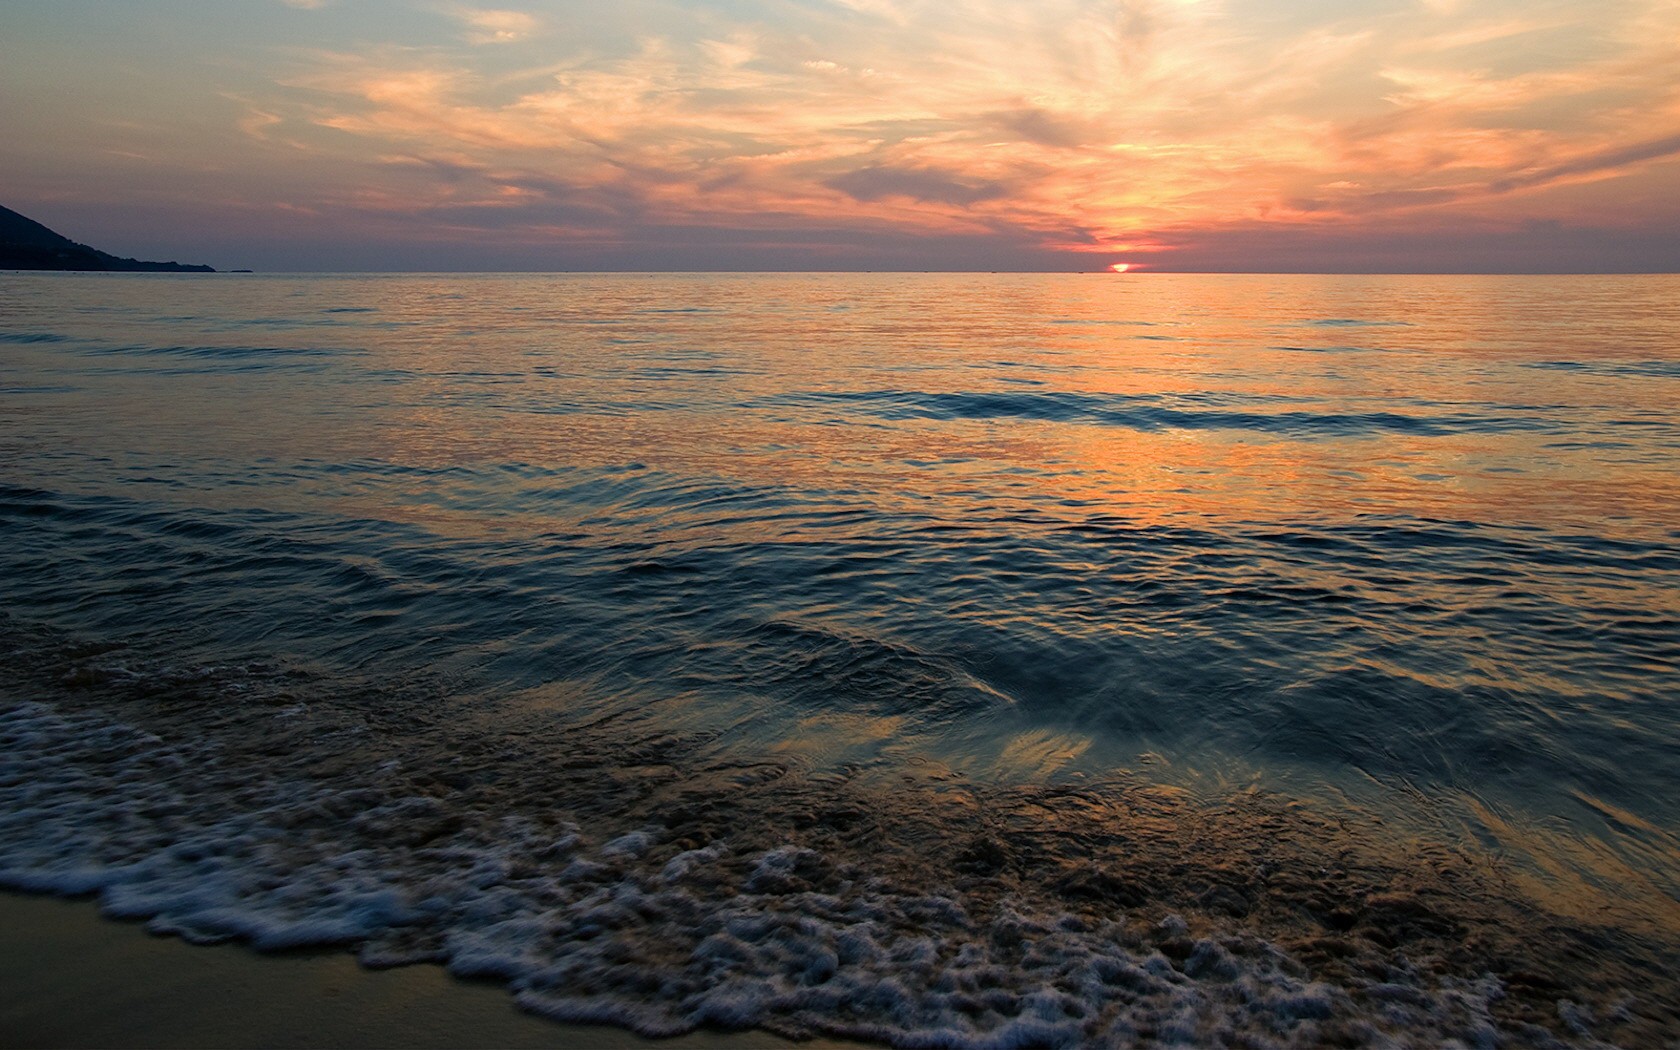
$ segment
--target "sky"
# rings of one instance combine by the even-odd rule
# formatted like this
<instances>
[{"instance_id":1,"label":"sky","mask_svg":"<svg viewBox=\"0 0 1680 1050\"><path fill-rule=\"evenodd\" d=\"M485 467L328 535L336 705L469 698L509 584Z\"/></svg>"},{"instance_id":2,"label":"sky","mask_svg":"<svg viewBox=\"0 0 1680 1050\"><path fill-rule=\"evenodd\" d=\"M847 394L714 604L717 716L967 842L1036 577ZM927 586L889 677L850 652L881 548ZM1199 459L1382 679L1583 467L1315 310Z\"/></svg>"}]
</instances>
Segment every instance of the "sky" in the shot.
<instances>
[{"instance_id":1,"label":"sky","mask_svg":"<svg viewBox=\"0 0 1680 1050\"><path fill-rule=\"evenodd\" d=\"M114 254L270 270L1093 270L1379 272L1680 271L1680 0L505 0L489 6L451 0L0 0L0 203Z\"/></svg>"}]
</instances>

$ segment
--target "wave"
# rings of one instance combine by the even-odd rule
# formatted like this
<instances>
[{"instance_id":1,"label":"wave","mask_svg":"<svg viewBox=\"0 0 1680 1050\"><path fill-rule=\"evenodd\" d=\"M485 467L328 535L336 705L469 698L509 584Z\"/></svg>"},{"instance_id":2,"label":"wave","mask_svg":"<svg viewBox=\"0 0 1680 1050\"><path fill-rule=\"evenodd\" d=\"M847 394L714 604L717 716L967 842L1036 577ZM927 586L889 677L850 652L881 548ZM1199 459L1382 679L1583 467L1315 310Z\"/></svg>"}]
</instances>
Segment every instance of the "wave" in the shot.
<instances>
[{"instance_id":1,"label":"wave","mask_svg":"<svg viewBox=\"0 0 1680 1050\"><path fill-rule=\"evenodd\" d=\"M278 360L305 358L334 358L361 355L357 350L314 347L272 347L268 346L128 344L90 347L84 352L97 355L182 357L196 359L225 361Z\"/></svg>"},{"instance_id":2,"label":"wave","mask_svg":"<svg viewBox=\"0 0 1680 1050\"><path fill-rule=\"evenodd\" d=\"M1606 361L1550 361L1526 363L1524 367L1541 370L1570 372L1612 377L1680 378L1680 361L1650 360L1638 361L1610 360Z\"/></svg>"},{"instance_id":3,"label":"wave","mask_svg":"<svg viewBox=\"0 0 1680 1050\"><path fill-rule=\"evenodd\" d=\"M173 666L6 623L8 694L23 686L39 700L4 702L0 731L0 886L99 898L104 911L198 943L239 940L264 950L346 945L371 967L426 963L507 985L523 1008L559 1019L615 1023L655 1037L711 1026L852 1037L905 1046L975 1047L1178 1043L1217 1046L1645 1040L1680 1020L1664 941L1546 912L1509 897L1500 873L1458 855L1251 792L1206 804L1135 781L992 788L928 768L920 775L808 774L780 763L719 761L693 740L625 725L547 727L524 716L499 744L453 731L429 694L379 687L347 703L358 687L268 665Z\"/></svg>"},{"instance_id":4,"label":"wave","mask_svg":"<svg viewBox=\"0 0 1680 1050\"><path fill-rule=\"evenodd\" d=\"M1322 318L1300 322L1304 327L1346 328L1395 327L1414 327L1411 322L1396 320L1372 320L1352 318Z\"/></svg>"},{"instance_id":5,"label":"wave","mask_svg":"<svg viewBox=\"0 0 1680 1050\"><path fill-rule=\"evenodd\" d=\"M978 506L966 521L884 510L866 499L648 469L639 463L583 471L517 463L429 468L361 460L294 464L279 473L298 486L366 485L434 493L426 514L531 516L487 537L371 518L206 508L0 484L0 517L12 540L3 565L11 609L121 638L190 623L214 652L267 643L397 675L413 661L451 663L487 691L571 679L676 717L702 703L740 740L794 731L803 718L893 717L895 737L932 748L959 747L979 768L998 761L1013 732L1044 729L1087 736L1090 763L1129 762L1148 748L1202 752L1211 746L1293 763L1328 754L1385 783L1403 776L1432 789L1554 793L1561 759L1590 793L1639 807L1639 782L1675 762L1664 685L1680 674L1680 651L1647 604L1680 565L1674 546L1396 515L1287 527L1148 526L1123 518L1038 507ZM1493 777L1474 774L1474 755L1501 755ZM1590 681L1595 703L1573 699ZM1434 732L1451 714L1452 735Z\"/></svg>"},{"instance_id":6,"label":"wave","mask_svg":"<svg viewBox=\"0 0 1680 1050\"><path fill-rule=\"evenodd\" d=\"M1387 433L1436 436L1467 432L1550 432L1566 429L1562 423L1540 416L1435 412L1424 416L1388 411L1371 412L1199 410L1163 404L1157 395L1094 394L1062 391L945 393L896 390L791 393L755 402L753 406L808 406L843 405L858 413L885 419L1021 419L1074 423L1090 423L1145 431L1168 430L1248 430L1290 437L1343 437Z\"/></svg>"},{"instance_id":7,"label":"wave","mask_svg":"<svg viewBox=\"0 0 1680 1050\"><path fill-rule=\"evenodd\" d=\"M49 332L32 332L0 331L0 343L23 344L54 344L70 342L72 337L61 334Z\"/></svg>"}]
</instances>

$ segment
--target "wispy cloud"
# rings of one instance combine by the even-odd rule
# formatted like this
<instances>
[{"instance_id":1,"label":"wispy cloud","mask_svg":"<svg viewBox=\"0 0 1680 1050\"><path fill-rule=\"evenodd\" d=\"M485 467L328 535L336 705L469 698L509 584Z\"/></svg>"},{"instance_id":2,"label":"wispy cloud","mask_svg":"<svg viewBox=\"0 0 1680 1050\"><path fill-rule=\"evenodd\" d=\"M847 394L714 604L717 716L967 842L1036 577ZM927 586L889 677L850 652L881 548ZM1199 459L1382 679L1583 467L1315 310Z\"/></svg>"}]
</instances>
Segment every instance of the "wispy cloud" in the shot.
<instances>
[{"instance_id":1,"label":"wispy cloud","mask_svg":"<svg viewBox=\"0 0 1680 1050\"><path fill-rule=\"evenodd\" d=\"M538 19L530 13L515 10L495 9L483 9L456 5L448 10L468 28L467 41L473 44L510 44L524 39L532 34L539 25Z\"/></svg>"}]
</instances>

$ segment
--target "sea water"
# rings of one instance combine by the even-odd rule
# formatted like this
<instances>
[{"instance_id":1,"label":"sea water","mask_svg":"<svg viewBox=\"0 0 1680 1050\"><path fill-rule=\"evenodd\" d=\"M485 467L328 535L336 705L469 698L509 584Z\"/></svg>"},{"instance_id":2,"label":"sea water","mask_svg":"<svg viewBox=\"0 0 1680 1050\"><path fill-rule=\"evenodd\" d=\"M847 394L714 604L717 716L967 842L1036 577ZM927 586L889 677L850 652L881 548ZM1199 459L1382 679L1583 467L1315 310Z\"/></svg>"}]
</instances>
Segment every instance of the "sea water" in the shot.
<instances>
[{"instance_id":1,"label":"sea water","mask_svg":"<svg viewBox=\"0 0 1680 1050\"><path fill-rule=\"evenodd\" d=\"M100 898L105 910L193 940L351 947L371 966L429 962L507 983L527 1010L665 1034L707 1025L846 1035L902 1045L1652 1041L1680 1033L1674 961L1680 920L1680 277L751 274L220 276L0 275L0 885Z\"/></svg>"}]
</instances>

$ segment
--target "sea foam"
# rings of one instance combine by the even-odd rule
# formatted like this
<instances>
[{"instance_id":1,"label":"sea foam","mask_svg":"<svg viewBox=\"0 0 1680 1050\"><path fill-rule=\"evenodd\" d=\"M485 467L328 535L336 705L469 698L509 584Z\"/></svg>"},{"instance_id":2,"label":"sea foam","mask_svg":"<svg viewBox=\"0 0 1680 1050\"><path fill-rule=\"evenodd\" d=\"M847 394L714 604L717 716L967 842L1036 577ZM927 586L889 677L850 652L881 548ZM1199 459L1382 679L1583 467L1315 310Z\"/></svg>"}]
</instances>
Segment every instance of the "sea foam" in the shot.
<instances>
[{"instance_id":1,"label":"sea foam","mask_svg":"<svg viewBox=\"0 0 1680 1050\"><path fill-rule=\"evenodd\" d=\"M1330 1037L1495 1045L1497 1028L1489 1008L1504 994L1500 982L1392 972L1356 984L1327 984L1282 948L1239 928L1195 928L1176 912L1143 924L1120 908L1105 918L1011 895L983 902L951 885L910 883L869 870L866 850L841 858L790 842L767 849L728 837L680 850L657 825L609 832L454 807L448 799L393 793L389 765L331 783L227 766L213 743L177 743L103 716L12 702L0 716L0 883L12 889L98 897L105 912L199 944L236 939L263 950L344 944L372 966L438 962L459 976L505 981L523 1008L558 1019L615 1023L653 1037L713 1026L849 1036L901 1046L986 1047L1114 1044L1311 1045Z\"/></svg>"}]
</instances>

